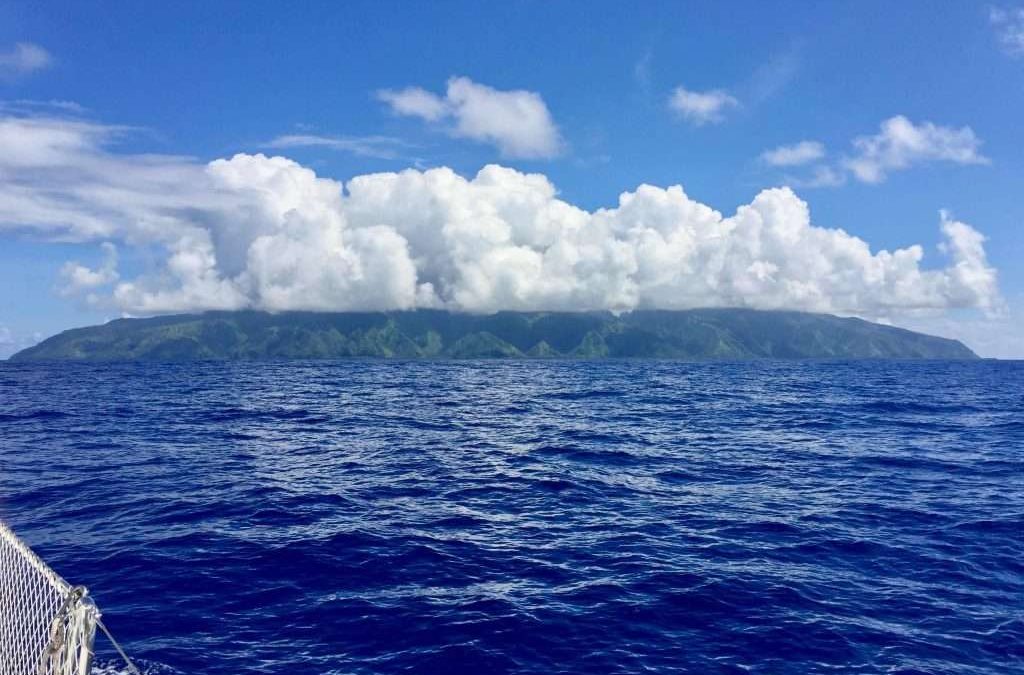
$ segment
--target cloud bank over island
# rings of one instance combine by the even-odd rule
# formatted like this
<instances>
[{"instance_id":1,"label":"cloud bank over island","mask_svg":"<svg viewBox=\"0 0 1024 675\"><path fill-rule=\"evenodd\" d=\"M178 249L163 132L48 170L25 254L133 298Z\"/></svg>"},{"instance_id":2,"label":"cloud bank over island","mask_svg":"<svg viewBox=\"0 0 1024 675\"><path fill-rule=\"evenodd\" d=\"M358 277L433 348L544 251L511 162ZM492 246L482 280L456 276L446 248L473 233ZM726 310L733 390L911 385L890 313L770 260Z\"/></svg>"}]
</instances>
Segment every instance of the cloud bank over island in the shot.
<instances>
[{"instance_id":1,"label":"cloud bank over island","mask_svg":"<svg viewBox=\"0 0 1024 675\"><path fill-rule=\"evenodd\" d=\"M38 237L103 245L101 266L92 267L68 260L63 272L63 292L134 315L221 309L312 310L328 311L442 308L460 311L676 309L717 306L806 310L885 318L965 308L997 313L1002 306L995 269L987 262L982 233L944 213L938 218L942 253L926 268L924 248L916 244L892 251L873 251L867 242L844 231L813 226L807 204L788 188L765 189L729 216L691 198L681 188L643 185L622 194L613 207L587 211L561 199L548 177L490 164L469 178L444 168L361 175L341 183L287 158L245 153L205 163L186 157L118 152L116 142L126 129L77 120L0 116L0 230L29 232ZM159 266L131 276L119 267L119 249L142 248L159 252Z\"/></svg>"}]
</instances>

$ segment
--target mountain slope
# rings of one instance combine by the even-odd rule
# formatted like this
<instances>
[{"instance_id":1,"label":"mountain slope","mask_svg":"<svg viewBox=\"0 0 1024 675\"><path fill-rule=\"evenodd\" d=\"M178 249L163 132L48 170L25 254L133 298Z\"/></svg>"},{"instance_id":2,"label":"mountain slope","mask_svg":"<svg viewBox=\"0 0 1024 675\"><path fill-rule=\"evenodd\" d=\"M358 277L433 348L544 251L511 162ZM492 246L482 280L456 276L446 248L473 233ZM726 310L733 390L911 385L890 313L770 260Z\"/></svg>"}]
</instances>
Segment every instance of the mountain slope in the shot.
<instances>
[{"instance_id":1,"label":"mountain slope","mask_svg":"<svg viewBox=\"0 0 1024 675\"><path fill-rule=\"evenodd\" d=\"M431 310L372 313L252 312L219 312L140 319L119 319L100 326L65 331L11 357L13 361L51 360L115 361L120 360L176 361L182 360L375 357L392 358L594 358L617 357L692 359L909 358L968 359L978 357L960 342L855 319L796 312L775 312L739 309L705 309L678 311L638 311L616 316L609 313L530 313L502 312L491 315L473 315Z\"/></svg>"}]
</instances>

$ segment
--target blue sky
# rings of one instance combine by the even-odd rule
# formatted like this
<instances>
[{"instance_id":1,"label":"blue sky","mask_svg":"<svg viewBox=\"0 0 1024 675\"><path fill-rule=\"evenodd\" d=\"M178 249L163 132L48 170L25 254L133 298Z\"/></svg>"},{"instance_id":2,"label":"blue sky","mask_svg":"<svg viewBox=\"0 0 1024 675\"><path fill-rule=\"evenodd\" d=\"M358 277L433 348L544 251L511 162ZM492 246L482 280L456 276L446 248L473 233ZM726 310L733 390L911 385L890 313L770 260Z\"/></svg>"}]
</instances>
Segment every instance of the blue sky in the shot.
<instances>
[{"instance_id":1,"label":"blue sky","mask_svg":"<svg viewBox=\"0 0 1024 675\"><path fill-rule=\"evenodd\" d=\"M934 3L779 3L311 3L285 11L280 3L0 3L0 115L75 131L91 139L76 161L91 153L130 168L144 153L174 158L190 170L237 153L284 155L323 178L345 181L364 174L446 166L470 180L488 163L546 176L561 200L587 212L617 206L620 194L643 184L683 187L687 197L729 217L767 188L788 185L808 206L814 227L842 230L867 242L872 252L922 246L921 270L954 270L905 298L877 303L875 286L825 287L831 299L808 300L759 288L754 306L783 306L853 313L962 338L984 354L1023 357L1024 270L1024 206L1019 194L1024 182L1024 14L1018 4ZM181 250L180 240L126 221L142 212L119 207L117 226L95 229L27 218L11 207L0 221L0 356L54 331L130 313L205 308L200 299L150 302ZM326 290L361 298L358 304L313 304L326 308L419 306L427 302L478 311L587 302L617 308L673 302L669 286L639 286L631 300L591 293L599 282L575 275L573 297L526 289L516 278L479 289L460 286L469 275L462 259L424 267L416 239L398 226L419 276L389 296L374 295L336 279L282 289L218 290L222 302L281 309ZM999 273L996 292L955 276L955 262L941 252L940 209L984 235L985 268ZM209 226L219 276L232 276L224 260L253 242L222 244L224 225ZM64 182L74 167L32 165L32 190L42 191L50 172ZM522 257L484 253L473 266L528 264ZM0 179L24 189L25 163L11 160ZM886 133L879 125L904 118L912 141L901 146L899 124ZM787 260L766 257L767 246L754 256L784 276ZM68 261L92 273L71 289ZM107 243L116 249L116 273L105 275ZM775 167L764 152L805 143L774 157L792 164ZM413 87L428 108L403 108ZM20 151L15 139L29 127L11 127L8 154ZM513 222L513 244L542 251L547 244L521 241ZM359 216L391 226L390 212ZM186 193L214 190L188 178ZM365 262L379 240L352 254ZM406 269L398 262L380 273L391 278ZM714 291L707 302L739 297ZM260 267L264 279L286 273ZM498 97L501 92L522 92L522 99ZM462 77L464 97L449 82ZM747 287L730 277L731 293ZM112 300L121 283L134 285ZM296 266L311 264L301 251Z\"/></svg>"}]
</instances>

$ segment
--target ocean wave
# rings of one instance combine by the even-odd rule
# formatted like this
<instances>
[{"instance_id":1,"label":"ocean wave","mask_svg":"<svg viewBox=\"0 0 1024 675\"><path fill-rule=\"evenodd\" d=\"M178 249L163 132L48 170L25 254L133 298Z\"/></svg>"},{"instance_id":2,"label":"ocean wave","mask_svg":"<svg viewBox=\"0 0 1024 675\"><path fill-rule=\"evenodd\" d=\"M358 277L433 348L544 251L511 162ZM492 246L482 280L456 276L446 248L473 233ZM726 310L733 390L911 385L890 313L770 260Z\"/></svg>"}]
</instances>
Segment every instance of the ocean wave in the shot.
<instances>
[{"instance_id":1,"label":"ocean wave","mask_svg":"<svg viewBox=\"0 0 1024 675\"><path fill-rule=\"evenodd\" d=\"M225 675L252 673L716 673L943 673L987 675L1024 671L1024 541L1023 364L990 362L948 363L687 364L668 362L338 362L0 366L0 514L68 580L88 586L112 631L147 673ZM110 646L99 638L96 675L126 673Z\"/></svg>"}]
</instances>

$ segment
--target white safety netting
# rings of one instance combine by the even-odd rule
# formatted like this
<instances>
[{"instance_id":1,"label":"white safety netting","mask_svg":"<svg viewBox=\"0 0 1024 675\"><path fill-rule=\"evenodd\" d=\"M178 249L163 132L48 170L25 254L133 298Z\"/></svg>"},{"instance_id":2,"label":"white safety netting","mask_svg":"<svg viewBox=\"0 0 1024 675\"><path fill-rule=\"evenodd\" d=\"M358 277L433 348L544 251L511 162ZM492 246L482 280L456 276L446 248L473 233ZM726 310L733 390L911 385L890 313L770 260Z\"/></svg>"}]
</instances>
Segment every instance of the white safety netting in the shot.
<instances>
[{"instance_id":1,"label":"white safety netting","mask_svg":"<svg viewBox=\"0 0 1024 675\"><path fill-rule=\"evenodd\" d=\"M51 569L22 542L4 523L0 521L0 675L88 675L98 613L83 587L72 587Z\"/></svg>"}]
</instances>

